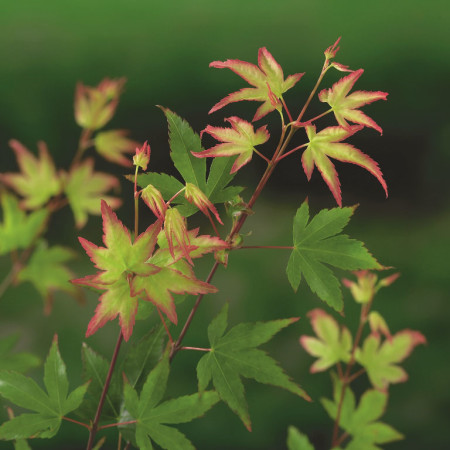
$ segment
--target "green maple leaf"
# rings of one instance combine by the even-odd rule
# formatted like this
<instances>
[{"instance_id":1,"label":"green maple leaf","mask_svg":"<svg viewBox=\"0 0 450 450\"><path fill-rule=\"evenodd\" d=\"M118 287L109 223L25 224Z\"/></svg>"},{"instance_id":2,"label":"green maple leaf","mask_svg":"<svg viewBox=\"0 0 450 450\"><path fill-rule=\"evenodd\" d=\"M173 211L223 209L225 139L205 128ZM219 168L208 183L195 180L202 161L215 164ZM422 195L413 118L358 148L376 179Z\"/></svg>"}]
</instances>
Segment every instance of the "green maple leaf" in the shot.
<instances>
[{"instance_id":1,"label":"green maple leaf","mask_svg":"<svg viewBox=\"0 0 450 450\"><path fill-rule=\"evenodd\" d=\"M313 373L325 370L337 363L341 361L347 363L350 359L350 354L352 347L352 338L350 332L346 327L342 327L342 331L339 330L339 326L332 316L328 315L322 309L315 309L307 313L317 337L305 336L301 336L300 343L308 353L318 359L311 367L310 371Z\"/></svg>"},{"instance_id":2,"label":"green maple leaf","mask_svg":"<svg viewBox=\"0 0 450 450\"><path fill-rule=\"evenodd\" d=\"M197 158L216 157L228 157L238 155L231 169L230 173L236 173L241 167L250 162L253 154L256 150L254 146L266 143L270 136L265 125L255 131L252 124L235 116L224 119L230 123L231 128L227 128L213 127L208 124L204 131L223 143L221 143L211 148L197 153L193 153Z\"/></svg>"},{"instance_id":3,"label":"green maple leaf","mask_svg":"<svg viewBox=\"0 0 450 450\"><path fill-rule=\"evenodd\" d=\"M339 127L329 127L316 134L316 127L312 125L307 125L306 130L309 141L308 145L302 156L302 163L304 171L309 181L316 165L322 177L330 189L338 205L342 206L341 192L339 179L334 165L329 158L336 159L343 162L352 163L360 166L364 168L377 178L388 197L387 185L377 163L358 149L347 143L340 142L351 136L361 129L361 126L354 126L345 128Z\"/></svg>"},{"instance_id":4,"label":"green maple leaf","mask_svg":"<svg viewBox=\"0 0 450 450\"><path fill-rule=\"evenodd\" d=\"M13 353L11 352L20 337L17 333L0 339L0 370L13 370L17 372L25 372L32 368L39 366L41 362L39 358L32 354L27 352Z\"/></svg>"},{"instance_id":5,"label":"green maple leaf","mask_svg":"<svg viewBox=\"0 0 450 450\"><path fill-rule=\"evenodd\" d=\"M244 100L264 102L256 111L253 121L259 120L271 111L280 108L283 93L292 88L300 79L304 73L299 73L288 76L285 81L282 68L267 49L264 47L259 49L258 56L258 63L259 67L253 64L239 60L214 61L210 63L210 67L219 68L228 68L248 82L254 88L245 88L231 94L226 97L213 106L209 113L215 112L230 103Z\"/></svg>"},{"instance_id":6,"label":"green maple leaf","mask_svg":"<svg viewBox=\"0 0 450 450\"><path fill-rule=\"evenodd\" d=\"M213 203L223 203L230 200L244 188L237 186L228 186L235 175L229 173L233 162L233 158L215 158L212 163L206 179L206 161L197 158L190 152L199 152L204 151L200 137L189 125L185 120L167 108L161 108L166 116L169 127L169 142L171 150L170 155L177 169L185 182L192 183L205 193L209 200ZM168 200L184 187L184 184L174 177L163 173L150 172L150 173L138 175L138 185L143 188L150 184L156 187L161 193L164 199ZM182 216L188 216L198 211L196 207L188 203L183 196L178 196L173 202L181 206ZM134 177L127 177L130 181L134 181Z\"/></svg>"},{"instance_id":7,"label":"green maple leaf","mask_svg":"<svg viewBox=\"0 0 450 450\"><path fill-rule=\"evenodd\" d=\"M194 449L192 443L180 432L166 424L176 424L189 422L203 415L215 404L220 400L216 392L205 392L181 397L160 403L165 393L169 371L168 353L166 354L157 366L150 372L139 396L129 383L125 383L125 406L130 416L136 420L135 440L139 449L146 450L152 450L152 440L162 448L167 450Z\"/></svg>"},{"instance_id":8,"label":"green maple leaf","mask_svg":"<svg viewBox=\"0 0 450 450\"><path fill-rule=\"evenodd\" d=\"M390 426L377 420L384 414L388 399L387 393L376 390L368 390L362 396L357 407L355 397L351 390L348 386L345 391L344 398L342 403L340 419L340 427L353 437L350 443L344 448L354 450L376 450L381 448L375 444L383 444L395 441L403 438L403 435ZM333 400L322 398L321 402L331 419L335 420L337 415L338 405L341 398L342 384L338 378L333 373L333 383L334 385Z\"/></svg>"},{"instance_id":9,"label":"green maple leaf","mask_svg":"<svg viewBox=\"0 0 450 450\"><path fill-rule=\"evenodd\" d=\"M88 386L87 384L80 386L69 394L69 386L66 371L66 367L59 352L57 337L55 336L48 356L45 363L44 372L44 382L47 393L39 387L35 381L16 372L4 370L0 371L0 395L17 405L28 410L34 411L34 413L24 413L3 424L0 428L0 439L12 440L31 437L50 438L56 435L61 423L62 417L77 409L81 403Z\"/></svg>"},{"instance_id":10,"label":"green maple leaf","mask_svg":"<svg viewBox=\"0 0 450 450\"><path fill-rule=\"evenodd\" d=\"M60 193L62 189L61 181L47 148L46 144L42 141L38 142L39 156L38 159L24 146L19 142L15 140L11 140L9 144L16 154L17 161L21 170L21 174L10 173L2 174L1 179L6 185L11 187L24 198L20 204L27 209L37 209L46 204L50 198Z\"/></svg>"},{"instance_id":11,"label":"green maple leaf","mask_svg":"<svg viewBox=\"0 0 450 450\"><path fill-rule=\"evenodd\" d=\"M72 250L59 246L48 247L47 243L43 240L39 241L26 266L22 268L18 275L17 279L22 282L28 281L33 284L44 299L46 313L50 313L53 301L53 293L58 290L63 291L73 296L78 299L81 299L81 294L78 288L69 283L74 274L62 264L74 258L74 253Z\"/></svg>"},{"instance_id":12,"label":"green maple leaf","mask_svg":"<svg viewBox=\"0 0 450 450\"><path fill-rule=\"evenodd\" d=\"M44 230L48 216L48 211L44 209L37 210L27 215L19 206L18 200L11 194L3 192L1 198L3 213L3 221L0 225L0 254L6 254L14 250L21 249L27 249L34 241L37 236Z\"/></svg>"},{"instance_id":13,"label":"green maple leaf","mask_svg":"<svg viewBox=\"0 0 450 450\"><path fill-rule=\"evenodd\" d=\"M359 110L360 107L378 100L386 100L388 93L377 91L356 91L349 95L348 94L355 83L363 73L364 69L359 69L344 77L334 84L331 89L324 89L319 94L319 101L328 103L331 106L337 120L340 125L345 128L349 128L348 121L372 128L378 131L382 134L382 130L376 122Z\"/></svg>"},{"instance_id":14,"label":"green maple leaf","mask_svg":"<svg viewBox=\"0 0 450 450\"><path fill-rule=\"evenodd\" d=\"M358 348L355 353L355 358L366 370L369 378L373 386L378 389L387 389L390 383L397 383L406 381L408 376L404 369L398 366L397 363L401 362L411 353L415 346L426 343L426 339L420 332L409 330L404 330L381 342L380 334L372 334L367 337L364 342L362 348Z\"/></svg>"},{"instance_id":15,"label":"green maple leaf","mask_svg":"<svg viewBox=\"0 0 450 450\"><path fill-rule=\"evenodd\" d=\"M256 347L268 341L282 329L298 320L297 318L278 320L268 322L246 323L237 325L224 334L227 327L228 304L221 311L208 327L208 334L211 350L200 359L197 368L198 383L200 392L204 391L212 380L214 387L222 400L240 417L247 429L251 431L251 423L241 377L252 378L261 383L268 384L283 388L308 400L308 395L284 373L275 360Z\"/></svg>"},{"instance_id":16,"label":"green maple leaf","mask_svg":"<svg viewBox=\"0 0 450 450\"><path fill-rule=\"evenodd\" d=\"M305 201L295 215L293 226L293 239L294 247L287 266L287 276L294 290L297 290L303 275L312 292L316 293L322 300L338 311L342 310L343 304L342 292L337 278L325 264L335 267L349 270L372 269L378 269L382 267L364 246L362 242L352 239L345 235L339 234L346 225L354 211L355 207L335 208L329 210L325 209L321 211L309 222L309 206Z\"/></svg>"},{"instance_id":17,"label":"green maple leaf","mask_svg":"<svg viewBox=\"0 0 450 450\"><path fill-rule=\"evenodd\" d=\"M314 450L314 448L310 442L307 436L299 431L295 426L289 426L288 431L287 446L288 450Z\"/></svg>"},{"instance_id":18,"label":"green maple leaf","mask_svg":"<svg viewBox=\"0 0 450 450\"><path fill-rule=\"evenodd\" d=\"M64 190L74 215L75 221L77 228L82 228L86 223L88 219L88 214L99 215L100 213L101 199L107 201L110 206L115 209L119 207L122 203L120 199L106 195L104 194L111 189L119 187L119 182L117 178L106 173L94 172L94 160L89 158L74 167L65 177Z\"/></svg>"}]
</instances>

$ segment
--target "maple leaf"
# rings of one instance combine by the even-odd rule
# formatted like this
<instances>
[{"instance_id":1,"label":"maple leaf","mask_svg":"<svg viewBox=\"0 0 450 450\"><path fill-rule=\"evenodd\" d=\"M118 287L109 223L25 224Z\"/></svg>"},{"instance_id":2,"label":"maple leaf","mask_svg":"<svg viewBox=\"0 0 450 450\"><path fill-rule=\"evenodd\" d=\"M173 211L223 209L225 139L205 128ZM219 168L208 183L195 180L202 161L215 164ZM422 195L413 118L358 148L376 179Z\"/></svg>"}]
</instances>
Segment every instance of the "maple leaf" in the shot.
<instances>
[{"instance_id":1,"label":"maple leaf","mask_svg":"<svg viewBox=\"0 0 450 450\"><path fill-rule=\"evenodd\" d=\"M285 389L308 400L308 395L284 373L275 360L271 358L263 351L255 347L267 342L277 333L287 326L297 321L298 318L283 319L266 322L242 323L232 328L225 334L227 326L228 304L226 304L218 315L211 323L208 328L208 336L211 348L200 360L197 366L197 371L199 391L203 392L212 380L214 387L222 400L238 415L248 430L251 431L251 423L241 377L252 378L261 383L274 385Z\"/></svg>"},{"instance_id":2,"label":"maple leaf","mask_svg":"<svg viewBox=\"0 0 450 450\"><path fill-rule=\"evenodd\" d=\"M230 173L234 173L250 161L255 150L255 146L267 142L270 136L265 126L261 127L255 132L252 124L240 118L233 116L224 120L230 122L231 128L226 128L214 127L209 125L202 131L209 134L219 141L224 142L211 148L197 153L192 154L199 158L212 157L226 157L238 155L231 169Z\"/></svg>"},{"instance_id":3,"label":"maple leaf","mask_svg":"<svg viewBox=\"0 0 450 450\"><path fill-rule=\"evenodd\" d=\"M311 373L322 372L340 361L347 362L350 360L350 354L352 346L352 338L349 330L344 326L340 332L339 326L335 319L320 309L315 309L307 313L317 337L301 335L300 342L304 349L311 355L319 359L310 368Z\"/></svg>"},{"instance_id":4,"label":"maple leaf","mask_svg":"<svg viewBox=\"0 0 450 450\"><path fill-rule=\"evenodd\" d=\"M346 76L337 82L333 84L332 88L322 90L319 94L319 101L328 103L331 107L339 124L345 128L349 128L347 121L359 124L363 126L372 128L378 131L382 134L382 130L376 122L358 109L366 104L379 100L386 100L388 93L377 91L356 91L349 95L347 95L355 83L365 70L359 69Z\"/></svg>"},{"instance_id":5,"label":"maple leaf","mask_svg":"<svg viewBox=\"0 0 450 450\"><path fill-rule=\"evenodd\" d=\"M94 163L93 159L89 158L83 162L73 167L71 171L65 175L64 189L75 218L76 228L82 228L86 223L88 218L88 214L100 215L100 211L101 199L107 201L114 209L119 207L122 203L120 199L105 195L106 192L112 188L116 188L120 185L117 178L108 174L99 172L94 172Z\"/></svg>"},{"instance_id":6,"label":"maple leaf","mask_svg":"<svg viewBox=\"0 0 450 450\"><path fill-rule=\"evenodd\" d=\"M147 275L160 270L159 268L146 262L153 252L161 225L159 221L152 225L132 243L129 232L106 202L102 200L101 207L104 234L103 239L105 247L99 247L83 238L79 238L81 244L94 264L101 271L94 275L89 275L81 279L71 280L74 284L89 286L107 291L99 299L99 304L96 309L95 314L88 325L87 336L92 335L108 321L113 319L118 315L124 337L127 341L131 335L138 306L138 298L130 292L130 277L137 273Z\"/></svg>"},{"instance_id":7,"label":"maple leaf","mask_svg":"<svg viewBox=\"0 0 450 450\"><path fill-rule=\"evenodd\" d=\"M355 397L353 393L349 387L346 388L343 400L341 400L342 392L342 384L335 374L333 374L333 400L322 398L321 402L331 419L335 420L337 416L338 406L342 401L339 425L343 429L353 438L345 448L353 450L374 450L381 449L374 444L383 444L401 439L403 439L403 435L392 427L378 420L384 413L386 409L388 398L386 393L375 390L367 390L361 397L357 408Z\"/></svg>"},{"instance_id":8,"label":"maple leaf","mask_svg":"<svg viewBox=\"0 0 450 450\"><path fill-rule=\"evenodd\" d=\"M346 235L339 234L347 224L355 208L334 208L330 210L325 209L321 211L309 222L309 205L305 201L295 215L293 225L293 238L294 248L292 252L286 269L288 278L294 290L297 290L303 276L311 289L317 296L339 312L343 308L342 292L338 281L333 273L325 264L347 270L372 269L380 269L380 265L367 250L361 242L350 238Z\"/></svg>"},{"instance_id":9,"label":"maple leaf","mask_svg":"<svg viewBox=\"0 0 450 450\"><path fill-rule=\"evenodd\" d=\"M139 143L126 137L130 133L126 130L110 130L97 133L94 139L94 143L96 151L107 160L125 167L132 167L132 160L126 154L134 153Z\"/></svg>"},{"instance_id":10,"label":"maple leaf","mask_svg":"<svg viewBox=\"0 0 450 450\"><path fill-rule=\"evenodd\" d=\"M21 202L21 206L27 209L37 209L46 204L50 198L60 193L62 189L61 181L47 147L45 143L41 141L38 142L39 157L35 157L30 151L17 140L10 140L9 145L15 152L18 164L21 170L21 174L11 173L0 174L0 178L5 184L13 189L24 198Z\"/></svg>"},{"instance_id":11,"label":"maple leaf","mask_svg":"<svg viewBox=\"0 0 450 450\"><path fill-rule=\"evenodd\" d=\"M48 356L45 363L44 372L44 382L47 392L43 391L32 378L26 377L19 373L5 370L0 370L0 394L18 406L36 412L22 414L3 424L0 428L0 439L12 440L31 437L50 438L56 435L59 429L62 418L70 412L76 410L81 403L88 387L88 383L78 387L69 394L69 385L65 365L59 352L57 337L55 336Z\"/></svg>"},{"instance_id":12,"label":"maple leaf","mask_svg":"<svg viewBox=\"0 0 450 450\"><path fill-rule=\"evenodd\" d=\"M27 215L19 206L18 200L11 194L4 191L1 196L1 201L3 212L3 221L0 225L0 255L5 254L18 249L27 249L33 243L36 238L45 228L48 216L48 210L44 208L33 212Z\"/></svg>"},{"instance_id":13,"label":"maple leaf","mask_svg":"<svg viewBox=\"0 0 450 450\"><path fill-rule=\"evenodd\" d=\"M26 266L22 268L17 277L20 282L29 281L34 285L43 298L45 303L44 309L46 314L50 313L52 308L54 292L58 290L66 292L81 302L82 298L80 290L68 282L75 275L62 264L74 258L75 254L72 250L59 246L48 247L47 243L43 240L39 241Z\"/></svg>"},{"instance_id":14,"label":"maple leaf","mask_svg":"<svg viewBox=\"0 0 450 450\"><path fill-rule=\"evenodd\" d=\"M170 367L167 353L156 367L150 372L139 396L129 383L125 383L124 395L125 399L125 406L130 416L136 420L135 438L138 447L143 450L153 450L152 440L162 448L170 450L185 449L194 450L193 446L186 436L173 427L166 426L169 424L176 424L189 422L203 415L220 400L215 392L205 392L201 395L196 394L179 397L160 403L166 390Z\"/></svg>"},{"instance_id":15,"label":"maple leaf","mask_svg":"<svg viewBox=\"0 0 450 450\"><path fill-rule=\"evenodd\" d=\"M409 356L412 351L417 345L427 343L425 338L419 331L405 330L399 332L387 339L382 343L378 333L369 335L365 340L362 347L357 349L355 353L355 359L366 369L369 379L374 387L381 390L386 390L390 383L397 383L406 381L408 376L404 369L396 365Z\"/></svg>"},{"instance_id":16,"label":"maple leaf","mask_svg":"<svg viewBox=\"0 0 450 450\"><path fill-rule=\"evenodd\" d=\"M307 125L306 130L309 141L308 145L302 156L302 163L304 171L309 181L316 165L332 193L338 205L342 206L341 192L339 179L334 164L330 161L329 157L345 162L356 164L364 168L377 178L388 197L387 186L382 174L376 162L358 149L347 143L342 143L341 141L351 136L361 129L361 126L353 126L348 128L336 127L328 127L316 134L316 127L312 125Z\"/></svg>"},{"instance_id":17,"label":"maple leaf","mask_svg":"<svg viewBox=\"0 0 450 450\"><path fill-rule=\"evenodd\" d=\"M314 450L314 448L306 435L300 432L297 428L293 426L289 426L288 431L287 446L288 450Z\"/></svg>"},{"instance_id":18,"label":"maple leaf","mask_svg":"<svg viewBox=\"0 0 450 450\"><path fill-rule=\"evenodd\" d=\"M226 97L213 106L209 113L215 112L230 103L244 100L257 101L264 103L258 108L252 121L259 120L267 114L281 106L282 94L292 88L301 78L305 74L299 73L288 76L285 81L282 68L267 49L264 47L259 49L258 56L258 66L244 61L238 60L215 61L210 63L210 67L219 68L228 68L248 82L254 88L245 88L231 94Z\"/></svg>"}]
</instances>

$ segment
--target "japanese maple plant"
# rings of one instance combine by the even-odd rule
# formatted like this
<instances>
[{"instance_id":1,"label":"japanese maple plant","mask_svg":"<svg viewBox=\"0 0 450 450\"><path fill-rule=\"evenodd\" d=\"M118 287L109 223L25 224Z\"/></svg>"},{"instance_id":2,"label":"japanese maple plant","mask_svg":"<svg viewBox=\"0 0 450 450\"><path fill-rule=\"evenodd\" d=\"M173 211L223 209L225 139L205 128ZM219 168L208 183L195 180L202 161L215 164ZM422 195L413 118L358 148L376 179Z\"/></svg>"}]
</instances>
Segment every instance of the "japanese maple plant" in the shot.
<instances>
[{"instance_id":1,"label":"japanese maple plant","mask_svg":"<svg viewBox=\"0 0 450 450\"><path fill-rule=\"evenodd\" d=\"M118 337L110 361L82 343L83 384L70 391L66 370L55 335L44 365L43 387L23 373L40 363L35 355L13 352L17 336L5 336L0 342L0 391L10 418L0 426L0 439L13 441L16 449L27 449L34 439L50 439L58 433L62 420L77 424L86 435L87 450L103 446L102 429L117 429L117 448L141 448L188 449L194 446L174 425L198 419L218 402L224 402L250 432L252 426L244 390L243 378L283 388L305 400L298 408L308 408L309 395L260 346L291 324L304 328L298 343L315 359L310 372L331 371L332 395L320 400L331 419L330 449L373 449L404 436L380 419L386 409L390 384L406 381L407 374L399 364L425 339L421 333L407 329L391 334L385 318L373 308L374 298L380 288L389 286L399 275L386 270L365 247L363 243L343 233L357 206L343 206L340 184L333 160L359 165L376 178L387 198L388 188L377 162L347 141L366 127L381 134L383 129L360 109L369 103L388 98L385 92L352 89L363 73L336 62L339 40L325 51L325 60L315 85L298 113L292 114L283 96L301 81L302 72L285 77L282 68L265 47L258 51L258 65L238 60L214 61L210 67L231 70L251 85L228 95L211 108L210 114L244 99L260 104L251 122L236 116L226 117L224 127L209 125L198 135L185 120L166 107L160 107L168 122L170 155L179 177L157 172L152 165L150 144L133 142L124 130L103 130L115 113L125 80L107 78L94 88L78 84L75 97L75 120L83 130L69 170L57 170L45 143L39 142L37 157L16 140L10 141L21 172L1 174L3 219L0 225L0 254L10 254L12 264L0 287L0 296L14 284L31 281L44 299L44 311L50 314L54 290L62 290L81 299L84 286L98 293L98 304L86 332L86 338L98 332L109 321L118 320ZM201 348L189 340L189 330L205 295L217 293L213 277L220 267L232 262L235 249L268 248L289 253L286 275L295 292L302 282L327 305L310 310L307 321L294 317L228 326L228 303L204 328L210 342ZM241 231L274 170L288 157L304 171L309 181L316 167L338 206L312 214L306 198L294 214L292 246L246 246ZM102 214L103 242L78 239L95 268L89 274L76 277L65 265L74 252L60 246L49 246L44 238L51 215L69 204L78 230L86 224L89 214ZM108 192L119 184L117 177L95 171L93 158L85 155L90 148L111 162L134 169L127 177L134 185L134 230L127 229L114 211L122 202ZM182 351L189 352L197 363L198 387L186 395L168 400L165 395L172 360ZM241 197L242 187L230 185L236 173L253 160L260 157L267 165L250 197ZM354 334L333 311L344 311L343 293L334 269L354 272L342 282L362 311ZM303 424L286 425L288 449L314 449L307 436L298 430ZM205 281L195 275L197 258L211 257L213 265ZM277 118L276 145L269 146L269 128L258 124L271 113ZM308 107L317 94L326 109L315 117L308 117ZM357 400L351 384L362 376L370 387ZM137 319L148 323L148 333L138 341L132 333ZM141 231L138 227L141 208L151 209L153 220ZM190 294L196 297L186 318L177 307ZM201 212L207 232L189 225L191 215ZM318 89L329 71L340 77L330 88ZM209 149L201 147L204 133L218 142ZM334 126L322 126L324 116L335 117ZM302 145L292 145L294 135L304 138ZM134 342L123 355L122 341ZM31 412L16 411L15 405Z\"/></svg>"}]
</instances>

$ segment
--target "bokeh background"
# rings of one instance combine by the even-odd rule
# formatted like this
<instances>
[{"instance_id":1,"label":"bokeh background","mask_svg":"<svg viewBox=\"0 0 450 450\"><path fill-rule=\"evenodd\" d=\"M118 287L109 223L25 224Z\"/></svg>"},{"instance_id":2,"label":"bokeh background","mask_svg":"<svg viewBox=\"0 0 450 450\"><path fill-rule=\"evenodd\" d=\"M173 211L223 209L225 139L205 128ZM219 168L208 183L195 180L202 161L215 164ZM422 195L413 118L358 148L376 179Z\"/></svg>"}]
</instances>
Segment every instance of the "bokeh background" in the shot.
<instances>
[{"instance_id":1,"label":"bokeh background","mask_svg":"<svg viewBox=\"0 0 450 450\"><path fill-rule=\"evenodd\" d=\"M337 61L366 71L354 88L389 92L388 100L364 108L384 129L382 138L373 130L366 129L351 141L379 162L390 188L387 201L377 181L360 168L337 163L346 205L361 203L347 231L364 242L383 264L393 266L402 273L400 280L377 296L376 308L386 316L393 331L408 328L423 331L429 343L417 349L405 364L411 380L390 388L390 404L384 420L405 434L406 440L386 446L392 449L449 449L450 392L449 387L450 308L448 174L450 167L448 97L450 69L450 9L446 0L361 2L356 0L307 2L299 0L156 1L78 0L74 2L28 1L0 2L0 171L17 170L8 140L15 137L34 150L36 141L45 139L59 167L67 167L73 157L80 131L73 119L73 94L77 80L95 86L104 76L129 79L117 113L109 128L128 128L137 140L150 139L153 171L170 171L166 124L157 103L168 107L187 119L198 132L209 123L220 126L224 117L237 114L250 120L257 104L236 104L208 117L207 110L223 96L245 85L234 73L207 68L210 61L234 58L256 63L258 47L266 46L283 66L285 73L307 72L301 82L285 96L290 109L297 113L314 84L323 61L323 50L342 35ZM331 393L328 374L310 375L308 369L312 361L298 345L298 337L311 331L305 316L310 309L323 306L304 286L294 295L284 273L289 254L272 250L233 253L227 270L220 270L215 282L221 293L205 301L188 336L191 345L206 345L205 326L226 300L231 304L230 323L301 315L302 321L281 333L267 348L316 401L310 405L281 390L247 381L246 389L254 431L250 434L224 405L216 406L205 418L182 428L200 449L284 449L287 426L293 424L310 436L318 449L326 448L332 426L318 399ZM54 332L60 333L60 348L67 365L72 385L80 384L80 347L87 323L98 301L91 295L83 308L62 295L57 297L51 317L44 316L38 295L30 285L10 289L0 301L0 335L21 332L20 346L45 358ZM292 216L307 195L313 210L333 206L333 199L317 173L308 185L297 155L282 164L244 230L253 234L245 239L248 245L290 245ZM77 242L69 209L61 211L51 224L50 242L74 247L81 255L72 267L80 276L92 271ZM195 354L181 354L175 361L170 383L171 395L195 391ZM75 426L64 423L59 441L32 443L33 448L83 448L87 437ZM118 327L113 322L88 340L90 346L110 357ZM264 167L258 160L235 178L250 193ZM98 243L100 239L100 219L92 218L80 234ZM357 311L346 292L346 319L353 330L356 324ZM123 175L123 169L99 161L99 169ZM322 85L329 88L341 75L330 71ZM130 206L118 211L124 222L130 224ZM267 119L274 137L278 132L274 114ZM131 200L131 188L124 179L122 195ZM324 111L316 100L308 116ZM0 273L7 274L8 259L1 259ZM138 324L135 334L142 335L149 324ZM189 300L180 308L185 315L193 300ZM113 448L113 432L106 447ZM0 443L0 448L12 448L11 444ZM209 261L198 272L207 272ZM39 368L31 374L42 377ZM357 389L365 389L365 379Z\"/></svg>"}]
</instances>

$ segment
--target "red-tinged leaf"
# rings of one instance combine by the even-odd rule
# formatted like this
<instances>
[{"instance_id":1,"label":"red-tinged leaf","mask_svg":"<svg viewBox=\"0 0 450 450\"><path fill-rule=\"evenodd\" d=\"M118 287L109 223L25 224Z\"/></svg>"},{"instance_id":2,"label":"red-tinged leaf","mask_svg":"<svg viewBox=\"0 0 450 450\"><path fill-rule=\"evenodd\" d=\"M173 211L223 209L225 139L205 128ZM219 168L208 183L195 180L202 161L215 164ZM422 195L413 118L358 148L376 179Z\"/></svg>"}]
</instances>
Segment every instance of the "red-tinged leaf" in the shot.
<instances>
[{"instance_id":1,"label":"red-tinged leaf","mask_svg":"<svg viewBox=\"0 0 450 450\"><path fill-rule=\"evenodd\" d=\"M126 279L121 279L108 286L108 290L100 296L99 301L100 302L96 309L93 317L90 321L87 328L86 337L88 337L95 333L98 329L102 327L109 321L114 319L119 315L119 322L123 336L126 342L131 335L135 321L135 317L138 307L138 298L130 293L130 287Z\"/></svg>"},{"instance_id":2,"label":"red-tinged leaf","mask_svg":"<svg viewBox=\"0 0 450 450\"><path fill-rule=\"evenodd\" d=\"M179 247L184 257L192 264L193 263L189 255L189 251L190 241L186 226L186 221L176 208L169 208L166 212L164 224L164 229L169 248L170 253L174 259L175 256L174 250L177 245Z\"/></svg>"},{"instance_id":3,"label":"red-tinged leaf","mask_svg":"<svg viewBox=\"0 0 450 450\"><path fill-rule=\"evenodd\" d=\"M349 95L347 95L363 72L363 68L351 73L334 84L331 89L324 89L319 94L319 100L328 103L332 108L335 115L336 119L341 126L345 128L350 128L348 121L359 124L363 126L372 128L378 131L382 134L382 129L374 120L367 116L358 109L365 105L378 100L386 100L388 93L377 91L356 91Z\"/></svg>"},{"instance_id":4,"label":"red-tinged leaf","mask_svg":"<svg viewBox=\"0 0 450 450\"><path fill-rule=\"evenodd\" d=\"M122 223L104 200L101 206L103 222L103 241L106 247L99 247L83 238L79 238L80 242L96 268L102 271L93 277L89 276L78 280L74 280L73 283L91 286L95 284L104 285L110 285L122 278L124 273L131 274L135 273L140 274L146 274L152 271L153 267L145 263L153 253L158 234L161 228L161 222L158 221L153 224L132 243L129 231Z\"/></svg>"},{"instance_id":5,"label":"red-tinged leaf","mask_svg":"<svg viewBox=\"0 0 450 450\"><path fill-rule=\"evenodd\" d=\"M57 172L53 161L44 142L38 142L39 157L35 157L26 147L16 140L11 140L9 143L10 147L14 150L21 173L6 173L0 175L0 180L6 185L14 190L24 198L20 205L27 209L36 209L41 207L47 203L51 197L55 196L61 192L62 186L60 176Z\"/></svg>"},{"instance_id":6,"label":"red-tinged leaf","mask_svg":"<svg viewBox=\"0 0 450 450\"><path fill-rule=\"evenodd\" d=\"M131 335L138 306L138 298L130 287L131 279L137 275L148 276L159 272L161 268L147 262L154 250L158 234L161 229L161 222L158 221L149 227L132 242L129 232L106 202L102 201L103 229L104 233L103 240L105 247L100 247L80 237L81 243L94 264L100 271L94 275L89 275L71 282L75 284L93 287L97 289L106 290L99 299L100 303L97 308L94 316L88 325L87 336L92 335L108 321L116 318L119 314L119 321L125 340L128 340Z\"/></svg>"},{"instance_id":7,"label":"red-tinged leaf","mask_svg":"<svg viewBox=\"0 0 450 450\"><path fill-rule=\"evenodd\" d=\"M225 128L215 127L208 125L204 131L223 143L206 150L192 154L199 158L210 157L226 157L238 155L233 165L230 173L234 173L250 161L255 150L255 146L267 142L270 136L265 125L255 131L252 124L240 118L234 116L226 119L230 124L232 128Z\"/></svg>"},{"instance_id":8,"label":"red-tinged leaf","mask_svg":"<svg viewBox=\"0 0 450 450\"><path fill-rule=\"evenodd\" d=\"M333 163L330 161L329 157L344 162L352 163L360 166L364 168L377 178L385 191L387 197L388 193L386 183L377 163L358 149L349 144L340 142L351 136L362 128L361 126L352 126L348 128L336 127L329 127L317 133L314 125L306 125L306 131L309 139L309 143L302 156L302 165L309 181L313 172L314 164L318 168L324 180L330 189L339 206L342 206L342 203L339 179Z\"/></svg>"},{"instance_id":9,"label":"red-tinged leaf","mask_svg":"<svg viewBox=\"0 0 450 450\"><path fill-rule=\"evenodd\" d=\"M88 159L83 162L75 166L65 177L64 189L75 218L76 228L82 228L86 223L88 219L88 214L100 215L101 211L101 199L105 200L114 209L118 208L122 203L119 198L109 196L104 194L108 191L119 186L119 182L117 178L106 173L94 172L94 163L93 159Z\"/></svg>"},{"instance_id":10,"label":"red-tinged leaf","mask_svg":"<svg viewBox=\"0 0 450 450\"><path fill-rule=\"evenodd\" d=\"M196 206L202 213L208 217L210 217L210 212L214 215L217 221L223 226L223 223L219 215L217 210L213 204L208 198L198 187L191 183L186 183L185 197L188 201Z\"/></svg>"},{"instance_id":11,"label":"red-tinged leaf","mask_svg":"<svg viewBox=\"0 0 450 450\"><path fill-rule=\"evenodd\" d=\"M386 390L391 383L397 383L406 381L408 376L404 369L397 365L410 355L412 351L417 345L426 343L426 339L420 332L411 330L404 330L393 335L391 339L387 339L382 343L379 335L370 334L365 340L361 349L358 348L355 353L356 360L366 369L369 379L374 387L381 390Z\"/></svg>"},{"instance_id":12,"label":"red-tinged leaf","mask_svg":"<svg viewBox=\"0 0 450 450\"><path fill-rule=\"evenodd\" d=\"M130 133L126 130L108 130L110 131L101 132L96 135L94 139L94 144L98 153L106 159L114 163L127 167L132 167L132 162L128 154L134 153L137 146L139 146L139 143L126 137Z\"/></svg>"},{"instance_id":13,"label":"red-tinged leaf","mask_svg":"<svg viewBox=\"0 0 450 450\"><path fill-rule=\"evenodd\" d=\"M254 88L245 88L231 94L220 101L208 112L211 113L220 109L230 103L244 100L255 101L259 101L264 102L258 109L253 119L255 121L260 119L270 112L281 107L282 94L294 86L300 79L304 73L299 73L288 76L285 81L282 68L265 47L259 49L258 56L258 61L259 67L253 64L239 60L213 61L209 67L220 68L228 68L248 82ZM275 103L273 96L278 100Z\"/></svg>"},{"instance_id":14,"label":"red-tinged leaf","mask_svg":"<svg viewBox=\"0 0 450 450\"><path fill-rule=\"evenodd\" d=\"M167 210L167 206L162 195L160 191L153 186L152 184L148 184L141 192L141 197L154 214L158 219L164 220L165 214Z\"/></svg>"},{"instance_id":15,"label":"red-tinged leaf","mask_svg":"<svg viewBox=\"0 0 450 450\"><path fill-rule=\"evenodd\" d=\"M307 313L317 337L305 336L301 336L300 342L304 349L312 356L319 358L310 368L311 373L322 372L340 361L347 362L350 360L350 354L352 346L352 338L348 329L344 327L340 330L338 324L333 317L329 315L320 309L315 309Z\"/></svg>"},{"instance_id":16,"label":"red-tinged leaf","mask_svg":"<svg viewBox=\"0 0 450 450\"><path fill-rule=\"evenodd\" d=\"M173 299L171 292L177 294L204 294L217 292L217 288L211 285L196 279L195 277L190 277L186 276L179 271L168 267L161 267L160 271L147 277L141 276L134 277L131 286L133 295L145 295L147 300L151 302L156 306L161 309L174 324L177 324L177 316Z\"/></svg>"}]
</instances>

